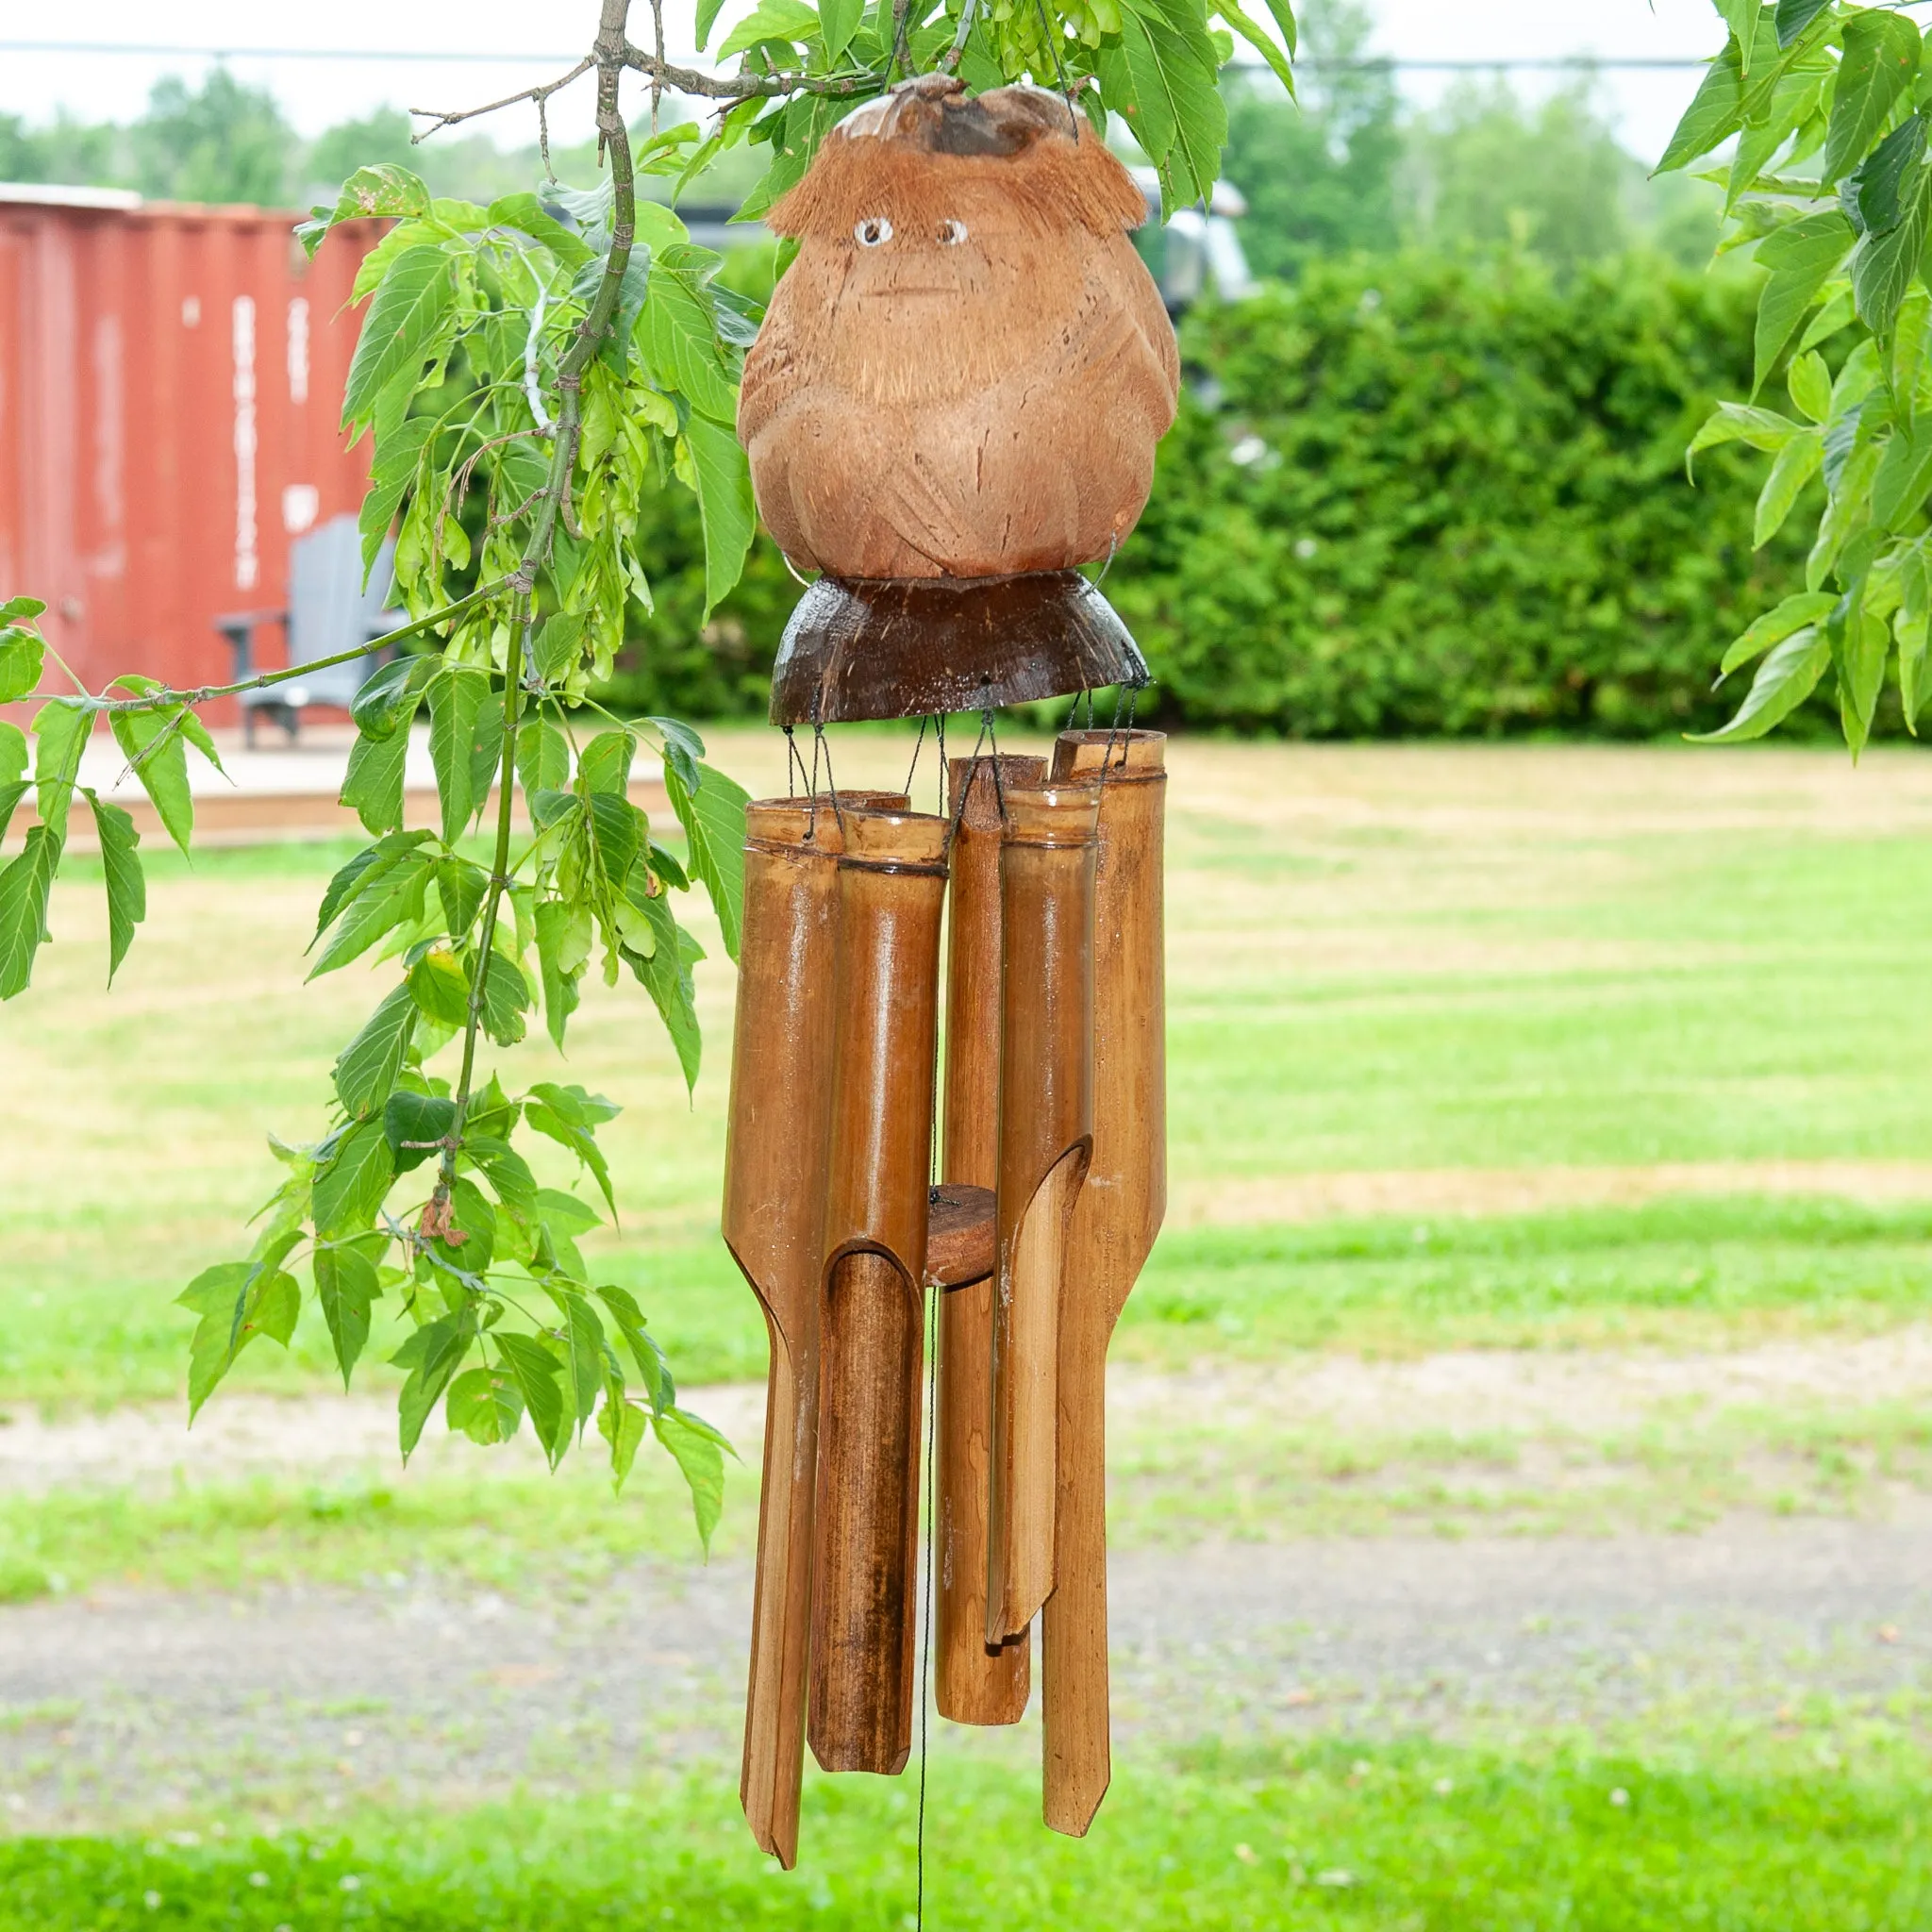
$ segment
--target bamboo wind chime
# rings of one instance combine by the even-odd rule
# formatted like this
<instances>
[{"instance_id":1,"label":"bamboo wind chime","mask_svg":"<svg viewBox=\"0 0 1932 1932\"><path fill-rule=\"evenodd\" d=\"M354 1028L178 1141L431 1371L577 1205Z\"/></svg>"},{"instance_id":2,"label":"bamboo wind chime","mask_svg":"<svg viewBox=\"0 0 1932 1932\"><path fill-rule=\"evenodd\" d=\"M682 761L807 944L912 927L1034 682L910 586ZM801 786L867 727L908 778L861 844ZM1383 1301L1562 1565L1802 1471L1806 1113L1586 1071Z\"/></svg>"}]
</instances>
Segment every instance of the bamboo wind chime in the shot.
<instances>
[{"instance_id":1,"label":"bamboo wind chime","mask_svg":"<svg viewBox=\"0 0 1932 1932\"><path fill-rule=\"evenodd\" d=\"M1041 1625L1045 1822L1084 1834L1109 1781L1104 1405L1108 1341L1159 1227L1165 1198L1161 844L1164 739L1127 726L1060 733L1049 758L975 754L950 761L943 814L913 811L908 794L822 790L750 806L723 1232L767 1317L771 1357L741 1796L756 1840L788 1868L795 1862L804 1744L825 1770L898 1774L908 1760L916 1717L923 1396L928 1296L937 1295L932 1531L937 1709L961 1724L1015 1724L1030 1698L1032 1624ZM770 220L802 242L746 365L740 423L763 518L793 561L822 571L791 619L774 672L773 719L789 729L849 719L981 712L1019 701L1146 682L1134 641L1077 565L1108 558L1142 509L1179 378L1171 325L1125 232L1145 215L1139 190L1067 101L1026 87L969 98L952 79L925 76L849 115Z\"/></svg>"}]
</instances>

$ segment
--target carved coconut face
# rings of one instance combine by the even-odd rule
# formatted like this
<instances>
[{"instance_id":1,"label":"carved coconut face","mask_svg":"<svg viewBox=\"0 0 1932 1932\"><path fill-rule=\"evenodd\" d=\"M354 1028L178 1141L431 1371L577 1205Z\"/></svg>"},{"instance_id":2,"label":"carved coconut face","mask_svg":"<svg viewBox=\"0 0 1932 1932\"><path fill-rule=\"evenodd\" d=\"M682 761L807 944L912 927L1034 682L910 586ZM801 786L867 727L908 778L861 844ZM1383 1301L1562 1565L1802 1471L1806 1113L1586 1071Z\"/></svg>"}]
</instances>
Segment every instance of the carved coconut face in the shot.
<instances>
[{"instance_id":1,"label":"carved coconut face","mask_svg":"<svg viewBox=\"0 0 1932 1932\"><path fill-rule=\"evenodd\" d=\"M852 114L830 138L807 180L774 211L774 226L801 237L801 256L786 277L793 303L810 291L827 325L813 333L824 374L860 397L885 402L908 395L912 380L928 396L955 394L1047 357L1094 298L1088 286L1124 233L1145 216L1141 193L1097 137L1058 97L1013 88L970 102L945 83L902 91Z\"/></svg>"}]
</instances>

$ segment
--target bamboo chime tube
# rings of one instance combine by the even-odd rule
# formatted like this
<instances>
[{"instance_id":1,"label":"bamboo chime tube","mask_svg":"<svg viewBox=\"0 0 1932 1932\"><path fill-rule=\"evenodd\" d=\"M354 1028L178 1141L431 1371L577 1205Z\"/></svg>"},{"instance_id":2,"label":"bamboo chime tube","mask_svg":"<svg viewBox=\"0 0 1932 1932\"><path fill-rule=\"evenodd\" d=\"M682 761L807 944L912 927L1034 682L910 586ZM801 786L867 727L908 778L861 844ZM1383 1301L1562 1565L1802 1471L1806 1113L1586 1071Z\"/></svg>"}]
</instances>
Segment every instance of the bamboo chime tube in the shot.
<instances>
[{"instance_id":1,"label":"bamboo chime tube","mask_svg":"<svg viewBox=\"0 0 1932 1932\"><path fill-rule=\"evenodd\" d=\"M842 844L839 814L855 796L841 793L838 809L827 800L776 799L747 805L744 908L733 1047L723 1213L724 1238L760 1302L768 1325L770 1355L757 1574L741 1797L757 1842L790 1870L796 1858L810 1598L811 1507L817 1452L818 1335L836 965L837 858ZM903 794L865 794L899 806Z\"/></svg>"},{"instance_id":2,"label":"bamboo chime tube","mask_svg":"<svg viewBox=\"0 0 1932 1932\"><path fill-rule=\"evenodd\" d=\"M1162 846L1165 783L1163 734L1146 731L1062 733L1053 759L1056 781L1101 774L1094 905L1093 1137L1088 1181L1072 1212L1059 1334L1058 1490L1054 1521L1056 1585L1042 1620L1045 1823L1058 1831L1085 1834L1110 1781L1104 1416L1106 1355L1110 1335L1159 1228L1166 1201Z\"/></svg>"},{"instance_id":3,"label":"bamboo chime tube","mask_svg":"<svg viewBox=\"0 0 1932 1932\"><path fill-rule=\"evenodd\" d=\"M1016 1724L1024 1713L1030 1686L1029 1637L1024 1631L1001 1645L988 1644L986 1610L992 1278L944 1292L941 1302L936 1385L936 1703L941 1714L955 1722L984 1725ZM1000 799L1006 791L1038 790L1045 775L1044 760L1031 757L959 758L949 762L952 839L941 1176L945 1182L992 1190L997 1183L1000 1042Z\"/></svg>"},{"instance_id":4,"label":"bamboo chime tube","mask_svg":"<svg viewBox=\"0 0 1932 1932\"><path fill-rule=\"evenodd\" d=\"M995 1288L992 1324L987 1641L994 1644L1025 1629L1054 1587L1059 1306L1069 1217L1086 1174L1093 1126L1092 1048L1096 788L1089 781L1005 794L1005 831L1001 856L1002 980Z\"/></svg>"},{"instance_id":5,"label":"bamboo chime tube","mask_svg":"<svg viewBox=\"0 0 1932 1932\"><path fill-rule=\"evenodd\" d=\"M913 1720L923 1311L934 1084L940 929L945 887L946 819L906 812L845 811L838 876L837 979L820 1339L820 1404L808 1738L824 1770L897 1774L909 1754Z\"/></svg>"}]
</instances>

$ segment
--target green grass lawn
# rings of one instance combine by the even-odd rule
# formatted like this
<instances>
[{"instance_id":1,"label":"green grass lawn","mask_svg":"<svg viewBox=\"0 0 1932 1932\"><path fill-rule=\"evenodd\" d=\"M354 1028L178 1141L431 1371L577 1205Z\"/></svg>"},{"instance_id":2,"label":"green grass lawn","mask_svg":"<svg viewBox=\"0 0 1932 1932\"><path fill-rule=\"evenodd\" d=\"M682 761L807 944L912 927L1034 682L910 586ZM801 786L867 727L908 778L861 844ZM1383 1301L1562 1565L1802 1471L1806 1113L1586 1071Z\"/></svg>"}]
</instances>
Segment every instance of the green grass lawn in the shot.
<instances>
[{"instance_id":1,"label":"green grass lawn","mask_svg":"<svg viewBox=\"0 0 1932 1932\"><path fill-rule=\"evenodd\" d=\"M1415 1932L1571 1926L1582 1931L1906 1932L1932 1918L1932 1780L1916 1752L1870 1747L1851 1763L1833 1746L1767 1748L1748 1766L1715 1744L1613 1754L1547 1740L1512 1750L1332 1742L1203 1749L1172 1761L1124 1754L1102 1816L1085 1843L1054 1838L1038 1824L1036 1778L1024 1768L955 1757L935 1763L926 1811L925 1922L935 1927L1369 1927ZM383 1927L385 1932L528 1932L642 1925L818 1927L892 1932L914 1922L913 1780L813 1779L807 1792L800 1871L785 1875L749 1845L726 1778L714 1772L561 1805L534 1799L449 1815L374 1813L323 1835L301 1829L254 1837L241 1819L164 1837L0 1842L0 1926L26 1932L121 1932L121 1928Z\"/></svg>"},{"instance_id":2,"label":"green grass lawn","mask_svg":"<svg viewBox=\"0 0 1932 1932\"><path fill-rule=\"evenodd\" d=\"M1841 774L1826 753L1697 760L1669 753L1431 753L1396 748L1352 766L1306 751L1188 745L1176 751L1169 886L1173 1226L1125 1322L1122 1351L1152 1360L1296 1347L1663 1339L1759 1319L1864 1323L1923 1314L1922 1217L1738 1205L1468 1225L1430 1213L1428 1238L1405 1257L1412 1216L1377 1227L1270 1229L1267 1184L1337 1171L1506 1169L1777 1158L1910 1159L1932 1157L1932 1004L1918 998L1932 885L1932 808L1918 824L1918 760L1894 753L1868 759L1846 806L1807 811L1786 801ZM171 1298L197 1269L242 1250L244 1220L276 1179L262 1137L316 1131L332 1056L387 983L356 968L304 988L302 956L320 888L347 848L288 846L153 858L152 915L113 994L102 993L101 911L80 870L58 899L35 989L0 1016L0 1400L112 1400L178 1391L189 1323ZM592 989L563 1071L626 1107L607 1133L625 1223L595 1241L613 1277L638 1288L688 1380L756 1375L763 1344L753 1303L713 1238L731 981L717 960L698 970L708 1070L687 1106L656 1019L637 991ZM289 1359L252 1350L232 1385L291 1390L326 1378L312 1324ZM1257 1185L1239 1227L1190 1228L1228 1182ZM512 1080L558 1074L558 1056L541 1041L506 1058ZM864 738L841 767L857 783L898 748ZM728 733L720 756L743 770L769 748Z\"/></svg>"}]
</instances>

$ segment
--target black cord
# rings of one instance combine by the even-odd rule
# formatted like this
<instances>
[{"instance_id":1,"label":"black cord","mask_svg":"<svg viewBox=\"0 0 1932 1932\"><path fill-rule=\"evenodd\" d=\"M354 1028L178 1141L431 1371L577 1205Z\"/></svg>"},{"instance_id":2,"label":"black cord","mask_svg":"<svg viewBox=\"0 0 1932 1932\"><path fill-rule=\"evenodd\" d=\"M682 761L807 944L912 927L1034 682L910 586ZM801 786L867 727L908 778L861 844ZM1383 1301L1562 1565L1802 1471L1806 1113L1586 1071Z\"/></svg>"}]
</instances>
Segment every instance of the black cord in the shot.
<instances>
[{"instance_id":1,"label":"black cord","mask_svg":"<svg viewBox=\"0 0 1932 1932\"><path fill-rule=\"evenodd\" d=\"M906 782L902 789L908 796L909 803L929 721L924 715L921 717L919 733Z\"/></svg>"}]
</instances>

